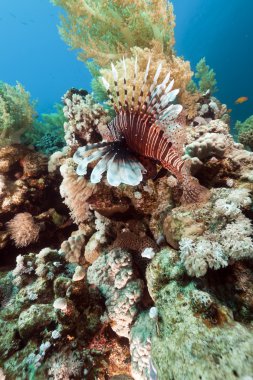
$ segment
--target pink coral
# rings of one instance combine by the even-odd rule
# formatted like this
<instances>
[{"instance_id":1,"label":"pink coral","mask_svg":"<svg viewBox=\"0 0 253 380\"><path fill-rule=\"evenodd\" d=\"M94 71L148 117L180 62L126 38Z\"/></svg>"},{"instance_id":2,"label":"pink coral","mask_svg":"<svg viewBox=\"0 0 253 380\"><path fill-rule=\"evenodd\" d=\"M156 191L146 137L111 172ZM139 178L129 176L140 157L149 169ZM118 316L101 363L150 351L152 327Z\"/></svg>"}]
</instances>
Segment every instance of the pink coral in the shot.
<instances>
[{"instance_id":1,"label":"pink coral","mask_svg":"<svg viewBox=\"0 0 253 380\"><path fill-rule=\"evenodd\" d=\"M38 224L35 223L32 215L27 212L19 213L12 219L7 223L7 227L12 239L17 247L24 247L38 240L40 228Z\"/></svg>"}]
</instances>

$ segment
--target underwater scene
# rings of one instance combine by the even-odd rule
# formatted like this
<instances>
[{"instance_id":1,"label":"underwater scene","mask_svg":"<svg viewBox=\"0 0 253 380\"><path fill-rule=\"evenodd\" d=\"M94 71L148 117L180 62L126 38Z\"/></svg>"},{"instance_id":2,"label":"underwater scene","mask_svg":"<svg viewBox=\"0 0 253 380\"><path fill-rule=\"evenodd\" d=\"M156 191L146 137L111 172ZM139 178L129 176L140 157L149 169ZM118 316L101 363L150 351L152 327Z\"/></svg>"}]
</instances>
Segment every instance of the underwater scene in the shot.
<instances>
[{"instance_id":1,"label":"underwater scene","mask_svg":"<svg viewBox=\"0 0 253 380\"><path fill-rule=\"evenodd\" d=\"M253 380L253 82L252 78L253 56L252 0L0 0L1 57L0 62L0 380Z\"/></svg>"}]
</instances>

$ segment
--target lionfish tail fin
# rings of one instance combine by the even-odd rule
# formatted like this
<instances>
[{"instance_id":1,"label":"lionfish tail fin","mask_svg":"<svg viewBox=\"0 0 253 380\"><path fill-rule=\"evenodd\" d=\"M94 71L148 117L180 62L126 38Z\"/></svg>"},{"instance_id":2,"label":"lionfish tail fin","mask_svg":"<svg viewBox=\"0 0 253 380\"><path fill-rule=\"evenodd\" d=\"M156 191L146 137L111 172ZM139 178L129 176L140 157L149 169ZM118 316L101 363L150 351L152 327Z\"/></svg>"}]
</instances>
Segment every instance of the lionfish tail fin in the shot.
<instances>
[{"instance_id":1,"label":"lionfish tail fin","mask_svg":"<svg viewBox=\"0 0 253 380\"><path fill-rule=\"evenodd\" d=\"M198 203L207 202L210 197L210 191L199 183L198 179L192 176L190 172L191 161L187 160L185 163L184 168L182 175L182 184L183 192L182 196L180 200L181 204L184 205L192 203Z\"/></svg>"}]
</instances>

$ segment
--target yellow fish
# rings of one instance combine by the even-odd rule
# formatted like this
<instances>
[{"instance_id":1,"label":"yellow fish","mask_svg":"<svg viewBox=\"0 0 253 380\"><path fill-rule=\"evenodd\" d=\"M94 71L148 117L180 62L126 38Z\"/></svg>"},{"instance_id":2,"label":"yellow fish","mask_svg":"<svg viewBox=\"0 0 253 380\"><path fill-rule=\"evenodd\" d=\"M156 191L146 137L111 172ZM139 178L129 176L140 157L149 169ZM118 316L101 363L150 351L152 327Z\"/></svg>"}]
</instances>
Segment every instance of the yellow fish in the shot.
<instances>
[{"instance_id":1,"label":"yellow fish","mask_svg":"<svg viewBox=\"0 0 253 380\"><path fill-rule=\"evenodd\" d=\"M239 97L235 102L235 104L240 104L246 102L248 99L248 97Z\"/></svg>"}]
</instances>

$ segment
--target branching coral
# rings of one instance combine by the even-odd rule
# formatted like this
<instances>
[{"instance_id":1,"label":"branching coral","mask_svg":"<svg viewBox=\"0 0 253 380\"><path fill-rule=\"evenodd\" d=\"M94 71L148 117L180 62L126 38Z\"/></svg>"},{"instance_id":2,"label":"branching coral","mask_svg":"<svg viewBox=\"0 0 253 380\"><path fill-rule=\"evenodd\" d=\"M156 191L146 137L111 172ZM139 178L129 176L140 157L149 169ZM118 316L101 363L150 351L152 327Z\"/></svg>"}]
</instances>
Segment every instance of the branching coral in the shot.
<instances>
[{"instance_id":1,"label":"branching coral","mask_svg":"<svg viewBox=\"0 0 253 380\"><path fill-rule=\"evenodd\" d=\"M196 72L195 77L199 79L199 90L203 93L204 93L209 90L211 94L212 94L217 91L217 82L215 78L215 74L214 70L209 67L206 63L206 59L202 58L198 63L196 67Z\"/></svg>"},{"instance_id":2,"label":"branching coral","mask_svg":"<svg viewBox=\"0 0 253 380\"><path fill-rule=\"evenodd\" d=\"M64 124L65 138L67 145L72 146L77 144L80 140L87 143L91 141L94 142L101 140L101 135L108 133L107 127L107 123L110 119L108 116L107 111L103 109L103 107L95 102L91 95L83 95L82 91L70 90L64 96L63 100L65 105L63 109L64 115L67 120Z\"/></svg>"},{"instance_id":3,"label":"branching coral","mask_svg":"<svg viewBox=\"0 0 253 380\"><path fill-rule=\"evenodd\" d=\"M238 135L238 139L240 143L241 143L251 150L253 150L253 115L252 115L243 122L237 121L235 125Z\"/></svg>"},{"instance_id":4,"label":"branching coral","mask_svg":"<svg viewBox=\"0 0 253 380\"><path fill-rule=\"evenodd\" d=\"M23 247L27 246L32 243L37 241L39 236L40 226L36 224L31 214L26 212L22 213L16 214L14 218L10 220L7 224L9 233L10 233L12 240L14 240L16 246L19 247Z\"/></svg>"},{"instance_id":5,"label":"branching coral","mask_svg":"<svg viewBox=\"0 0 253 380\"><path fill-rule=\"evenodd\" d=\"M0 82L0 145L6 145L12 143L19 143L21 137L24 132L31 128L36 114L34 107L35 103L30 101L30 94L26 92L23 86L18 82L16 86L12 86L6 83Z\"/></svg>"},{"instance_id":6,"label":"branching coral","mask_svg":"<svg viewBox=\"0 0 253 380\"><path fill-rule=\"evenodd\" d=\"M49 155L56 151L60 149L64 146L64 130L63 126L66 119L65 118L62 110L63 106L58 103L54 105L55 112L47 114L41 114L40 119L35 121L32 129L26 132L22 138L22 142L25 144L32 144L37 150Z\"/></svg>"},{"instance_id":7,"label":"branching coral","mask_svg":"<svg viewBox=\"0 0 253 380\"><path fill-rule=\"evenodd\" d=\"M79 58L86 62L89 58L93 58L96 63L101 66L125 56L129 55L131 47L138 46L142 48L148 48L152 47L153 40L159 43L161 50L166 53L170 53L174 44L174 17L172 4L164 0L154 0L150 1L142 0L115 0L111 1L89 0L78 1L74 0L51 0L54 4L62 7L65 11L67 15L61 17L62 24L60 28L60 32L64 40L74 49L82 50L79 54Z\"/></svg>"}]
</instances>

